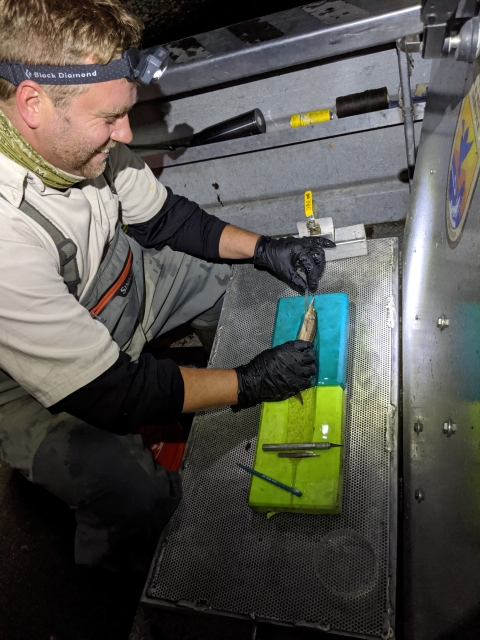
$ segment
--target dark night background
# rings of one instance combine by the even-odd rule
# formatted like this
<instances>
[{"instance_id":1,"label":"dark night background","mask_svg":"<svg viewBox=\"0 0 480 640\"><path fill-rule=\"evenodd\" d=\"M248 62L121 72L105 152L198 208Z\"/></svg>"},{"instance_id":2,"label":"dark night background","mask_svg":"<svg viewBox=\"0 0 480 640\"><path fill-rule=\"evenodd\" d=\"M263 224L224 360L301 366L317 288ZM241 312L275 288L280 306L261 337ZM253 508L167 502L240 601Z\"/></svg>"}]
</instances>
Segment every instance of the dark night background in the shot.
<instances>
[{"instance_id":1,"label":"dark night background","mask_svg":"<svg viewBox=\"0 0 480 640\"><path fill-rule=\"evenodd\" d=\"M245 0L240 2L209 0L133 0L123 3L132 8L145 24L144 40L143 45L146 47L178 40L182 38L265 15L308 4L306 1L284 0Z\"/></svg>"}]
</instances>

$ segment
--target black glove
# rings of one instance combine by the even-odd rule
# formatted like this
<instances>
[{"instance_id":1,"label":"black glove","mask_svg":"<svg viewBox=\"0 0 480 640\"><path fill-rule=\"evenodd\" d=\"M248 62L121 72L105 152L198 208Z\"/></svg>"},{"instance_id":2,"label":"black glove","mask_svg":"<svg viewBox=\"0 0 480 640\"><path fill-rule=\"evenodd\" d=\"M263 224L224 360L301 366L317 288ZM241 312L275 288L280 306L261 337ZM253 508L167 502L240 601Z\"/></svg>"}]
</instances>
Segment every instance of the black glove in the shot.
<instances>
[{"instance_id":1,"label":"black glove","mask_svg":"<svg viewBox=\"0 0 480 640\"><path fill-rule=\"evenodd\" d=\"M265 267L283 281L289 284L291 288L302 294L305 292L305 281L296 270L301 269L305 272L310 292L315 292L325 267L325 261L324 248L335 248L335 243L325 238L318 237L296 238L291 237L275 239L262 235L257 242L252 262L256 265Z\"/></svg>"},{"instance_id":2,"label":"black glove","mask_svg":"<svg viewBox=\"0 0 480 640\"><path fill-rule=\"evenodd\" d=\"M316 372L316 365L313 348L310 342L294 340L265 351L256 356L250 363L236 368L238 379L238 404L231 407L234 412L256 405L263 401L279 401L296 395L299 391L304 390L312 386L312 377Z\"/></svg>"}]
</instances>

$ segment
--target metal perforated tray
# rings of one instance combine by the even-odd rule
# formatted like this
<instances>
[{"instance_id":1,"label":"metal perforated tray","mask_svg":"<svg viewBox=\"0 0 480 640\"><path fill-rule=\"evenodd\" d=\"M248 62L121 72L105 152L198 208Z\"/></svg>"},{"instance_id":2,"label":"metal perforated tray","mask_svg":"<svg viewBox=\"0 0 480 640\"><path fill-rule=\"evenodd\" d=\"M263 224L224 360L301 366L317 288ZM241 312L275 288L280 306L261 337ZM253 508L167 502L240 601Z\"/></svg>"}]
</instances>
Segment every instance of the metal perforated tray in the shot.
<instances>
[{"instance_id":1,"label":"metal perforated tray","mask_svg":"<svg viewBox=\"0 0 480 640\"><path fill-rule=\"evenodd\" d=\"M252 617L273 622L313 627L363 637L392 637L394 625L397 490L396 413L398 377L397 362L398 345L397 326L398 261L396 237L369 241L369 255L328 263L317 293L344 291L349 295L351 304L347 390L347 411L344 458L344 496L342 514L329 516L278 514L271 518L252 512L246 504L250 479L235 463L252 464L261 407L233 414L229 408L207 412L196 416L188 445L183 472L184 497L160 543L157 558L143 597L145 604L181 609L187 607L221 614ZM248 361L257 353L270 346L278 297L297 295L274 277L249 265L235 266L224 304L210 366L228 368Z\"/></svg>"}]
</instances>

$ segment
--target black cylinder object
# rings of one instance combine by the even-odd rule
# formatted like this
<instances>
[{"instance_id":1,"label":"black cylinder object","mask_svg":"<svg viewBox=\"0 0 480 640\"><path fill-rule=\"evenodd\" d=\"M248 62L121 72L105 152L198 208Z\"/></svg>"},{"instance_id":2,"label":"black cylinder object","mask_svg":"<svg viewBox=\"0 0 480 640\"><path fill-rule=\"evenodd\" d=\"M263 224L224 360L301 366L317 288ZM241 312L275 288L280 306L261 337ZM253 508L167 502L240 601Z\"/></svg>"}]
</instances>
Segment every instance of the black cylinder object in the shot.
<instances>
[{"instance_id":1,"label":"black cylinder object","mask_svg":"<svg viewBox=\"0 0 480 640\"><path fill-rule=\"evenodd\" d=\"M390 99L386 86L378 89L368 90L364 92L345 96L338 97L336 101L336 109L337 117L340 118L381 110L389 108Z\"/></svg>"},{"instance_id":2,"label":"black cylinder object","mask_svg":"<svg viewBox=\"0 0 480 640\"><path fill-rule=\"evenodd\" d=\"M194 135L189 146L197 146L254 135L266 132L266 123L262 112L258 108L248 112L206 128Z\"/></svg>"}]
</instances>

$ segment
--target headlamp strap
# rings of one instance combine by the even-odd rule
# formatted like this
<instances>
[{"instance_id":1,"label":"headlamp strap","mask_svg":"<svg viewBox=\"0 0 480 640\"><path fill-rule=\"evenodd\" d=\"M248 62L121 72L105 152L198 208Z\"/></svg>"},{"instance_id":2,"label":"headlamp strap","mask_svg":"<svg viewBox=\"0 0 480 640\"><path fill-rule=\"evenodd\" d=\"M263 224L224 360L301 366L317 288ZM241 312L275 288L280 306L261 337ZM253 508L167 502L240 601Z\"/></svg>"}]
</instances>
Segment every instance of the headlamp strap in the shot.
<instances>
[{"instance_id":1,"label":"headlamp strap","mask_svg":"<svg viewBox=\"0 0 480 640\"><path fill-rule=\"evenodd\" d=\"M0 63L0 77L17 86L23 81L29 79L41 84L58 85L66 85L89 84L113 80L125 77L130 80L135 80L135 71L131 66L129 58L124 57L114 60L105 65L90 64L84 65L59 66L39 65L29 65L16 62L6 62Z\"/></svg>"},{"instance_id":2,"label":"headlamp strap","mask_svg":"<svg viewBox=\"0 0 480 640\"><path fill-rule=\"evenodd\" d=\"M58 85L75 85L96 83L125 78L129 81L137 80L143 84L149 84L152 80L160 78L168 63L169 50L161 46L156 46L143 50L129 48L122 54L122 58L110 61L107 65L94 64L57 66L43 65L33 65L16 62L0 62L0 77L17 86L24 80L33 80L39 84Z\"/></svg>"}]
</instances>

